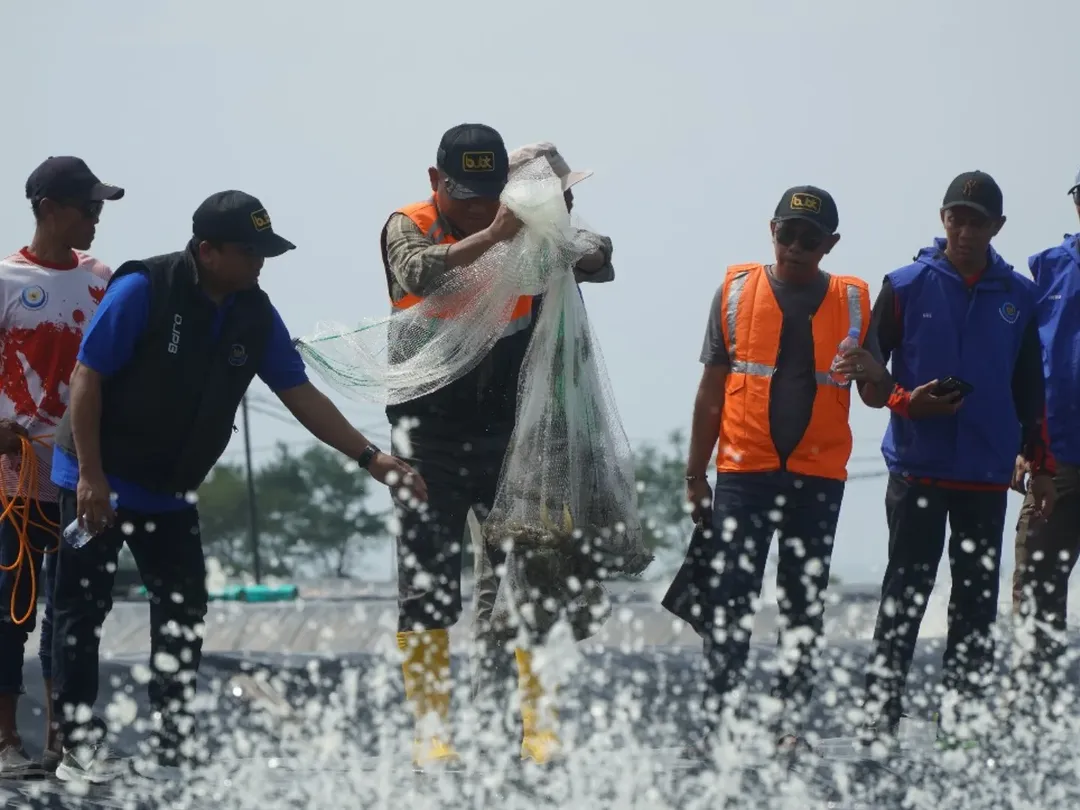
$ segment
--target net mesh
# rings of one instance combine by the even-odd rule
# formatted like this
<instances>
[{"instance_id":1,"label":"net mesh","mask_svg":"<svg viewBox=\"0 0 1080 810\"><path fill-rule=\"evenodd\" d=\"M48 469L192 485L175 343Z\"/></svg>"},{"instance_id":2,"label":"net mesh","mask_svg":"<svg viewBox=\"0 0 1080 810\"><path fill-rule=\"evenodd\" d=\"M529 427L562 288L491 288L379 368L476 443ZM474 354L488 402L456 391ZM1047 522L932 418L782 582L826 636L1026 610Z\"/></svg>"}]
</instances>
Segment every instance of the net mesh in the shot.
<instances>
[{"instance_id":1,"label":"net mesh","mask_svg":"<svg viewBox=\"0 0 1080 810\"><path fill-rule=\"evenodd\" d=\"M470 372L506 331L519 295L540 295L541 304L520 376L515 427L503 465L494 505L482 528L483 542L502 548L507 554L493 618L494 622L546 630L560 616L567 616L579 637L589 636L610 611L600 583L614 575L639 575L653 559L644 546L637 511L633 456L615 405L603 360L574 277L575 263L600 244L596 234L571 224L560 181L542 157L515 170L501 200L523 223L518 235L488 251L474 263L449 272L418 304L357 328L321 324L314 336L298 341L298 348L317 375L346 396L395 404L430 393Z\"/></svg>"},{"instance_id":2,"label":"net mesh","mask_svg":"<svg viewBox=\"0 0 1080 810\"><path fill-rule=\"evenodd\" d=\"M515 237L494 246L473 263L453 269L441 276L418 303L382 318L363 320L358 327L320 321L313 334L296 343L310 367L330 386L349 398L394 406L438 390L473 370L508 329L518 297L542 293L551 268L570 266L599 244L595 235L571 225L560 182L544 158L528 162L516 171L502 194L502 201L524 224Z\"/></svg>"},{"instance_id":3,"label":"net mesh","mask_svg":"<svg viewBox=\"0 0 1080 810\"><path fill-rule=\"evenodd\" d=\"M507 553L506 568L495 608L494 623L519 622L538 632L545 632L560 615L567 615L579 638L591 635L610 609L597 591L599 583L615 574L641 574L652 558L643 545L637 512L633 457L614 402L600 350L590 325L571 265L561 265L548 274L541 309L522 369L515 428L504 463L494 506L482 528L486 542L500 545Z\"/></svg>"}]
</instances>

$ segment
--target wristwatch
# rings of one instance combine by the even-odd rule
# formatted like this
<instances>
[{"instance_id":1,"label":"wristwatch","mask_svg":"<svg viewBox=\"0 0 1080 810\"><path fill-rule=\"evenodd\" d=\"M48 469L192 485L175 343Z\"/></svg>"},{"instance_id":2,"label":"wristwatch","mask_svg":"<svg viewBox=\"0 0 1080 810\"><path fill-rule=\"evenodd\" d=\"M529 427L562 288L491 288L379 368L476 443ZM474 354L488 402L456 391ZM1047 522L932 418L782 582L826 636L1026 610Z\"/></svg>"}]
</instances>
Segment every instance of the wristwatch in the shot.
<instances>
[{"instance_id":1,"label":"wristwatch","mask_svg":"<svg viewBox=\"0 0 1080 810\"><path fill-rule=\"evenodd\" d=\"M359 455L356 459L357 463L364 469L368 469L377 454L381 452L379 448L373 444L369 444Z\"/></svg>"}]
</instances>

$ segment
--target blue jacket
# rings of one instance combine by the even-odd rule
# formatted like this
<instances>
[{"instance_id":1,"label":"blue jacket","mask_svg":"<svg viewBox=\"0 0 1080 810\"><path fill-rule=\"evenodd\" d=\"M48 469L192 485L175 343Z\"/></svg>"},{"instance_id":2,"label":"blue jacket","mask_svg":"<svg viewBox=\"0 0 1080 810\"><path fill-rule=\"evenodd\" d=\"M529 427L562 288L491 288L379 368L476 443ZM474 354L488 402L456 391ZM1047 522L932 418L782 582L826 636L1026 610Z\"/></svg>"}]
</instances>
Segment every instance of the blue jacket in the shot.
<instances>
[{"instance_id":1,"label":"blue jacket","mask_svg":"<svg viewBox=\"0 0 1080 810\"><path fill-rule=\"evenodd\" d=\"M990 248L990 262L982 278L970 289L944 255L945 239L936 239L934 246L921 249L914 263L887 275L894 291L902 330L900 348L891 354L892 375L899 386L909 391L929 381L954 375L972 384L974 389L954 416L911 420L894 412L882 443L882 452L891 473L970 483L1009 484L1021 442L1021 429L1012 389L1013 373L1027 327L1035 315L1037 288Z\"/></svg>"},{"instance_id":2,"label":"blue jacket","mask_svg":"<svg viewBox=\"0 0 1080 810\"><path fill-rule=\"evenodd\" d=\"M1043 350L1043 368L1046 386L1047 418L1051 451L1056 459L1074 465L1080 464L1080 248L1080 235L1067 235L1063 243L1030 257L1029 266L1038 289L1037 319Z\"/></svg>"}]
</instances>

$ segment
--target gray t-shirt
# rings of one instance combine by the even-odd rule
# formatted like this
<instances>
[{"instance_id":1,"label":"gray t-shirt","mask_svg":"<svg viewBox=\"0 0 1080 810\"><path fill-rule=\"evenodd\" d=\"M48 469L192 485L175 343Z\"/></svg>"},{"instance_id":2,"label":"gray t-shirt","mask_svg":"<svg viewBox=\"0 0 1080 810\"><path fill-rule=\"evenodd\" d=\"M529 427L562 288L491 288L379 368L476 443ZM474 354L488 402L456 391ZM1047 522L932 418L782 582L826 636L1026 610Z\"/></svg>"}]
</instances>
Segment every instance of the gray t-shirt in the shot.
<instances>
[{"instance_id":1,"label":"gray t-shirt","mask_svg":"<svg viewBox=\"0 0 1080 810\"><path fill-rule=\"evenodd\" d=\"M809 283L792 283L777 279L769 266L766 274L783 315L779 352L771 385L769 413L772 440L783 463L799 444L809 424L817 390L812 324L812 319L827 294L830 278L829 274L823 271ZM722 329L722 287L717 290L713 299L700 359L703 364L729 366L730 362ZM869 330L863 347L879 358L873 330Z\"/></svg>"}]
</instances>

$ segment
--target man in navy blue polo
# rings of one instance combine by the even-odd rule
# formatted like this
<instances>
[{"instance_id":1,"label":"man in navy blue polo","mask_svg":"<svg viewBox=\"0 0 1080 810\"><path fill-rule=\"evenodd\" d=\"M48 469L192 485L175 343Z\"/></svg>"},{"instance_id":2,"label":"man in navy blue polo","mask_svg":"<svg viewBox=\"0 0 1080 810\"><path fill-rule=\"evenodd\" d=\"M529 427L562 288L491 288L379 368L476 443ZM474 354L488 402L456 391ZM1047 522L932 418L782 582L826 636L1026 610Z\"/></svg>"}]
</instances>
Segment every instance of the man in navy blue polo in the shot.
<instances>
[{"instance_id":1,"label":"man in navy blue polo","mask_svg":"<svg viewBox=\"0 0 1080 810\"><path fill-rule=\"evenodd\" d=\"M121 265L113 275L96 315L85 333L70 386L70 407L56 429L52 479L58 485L61 526L77 523L94 536L83 546L62 542L55 591L55 690L64 754L56 776L68 780L105 781L118 774L117 764L104 745L104 725L89 715L98 693L99 634L109 610L118 553L127 542L150 596L151 638L151 701L160 720L156 733L158 764L169 767L192 758L194 751L180 750L182 740L195 747L188 710L201 654L201 626L207 610L206 572L194 494L230 442L240 401L257 374L313 436L359 462L377 481L402 487L397 494L426 499L425 485L407 464L378 451L310 381L280 315L257 283L265 260L294 249L294 245L274 232L269 215L258 199L237 190L213 194L194 212L192 237L185 250Z\"/></svg>"},{"instance_id":2,"label":"man in navy blue polo","mask_svg":"<svg viewBox=\"0 0 1080 810\"><path fill-rule=\"evenodd\" d=\"M874 651L867 679L868 738L892 741L902 716L902 698L919 631L945 545L946 523L951 531L948 547L952 584L948 633L944 659L944 687L961 701L961 718L976 706L994 662L991 629L997 616L1000 564L1007 496L1018 451L1031 462L1035 508L1044 515L1053 507L1052 464L1044 431L1044 391L1035 284L1015 271L989 244L1005 224L1002 190L990 175L977 171L958 175L949 186L940 211L946 237L919 251L914 262L887 275L874 308L873 324L884 359L889 362L896 387L888 405L893 414L881 447L890 474L885 498L890 550L874 637ZM967 729L953 724L950 714L941 731L947 736L967 735Z\"/></svg>"}]
</instances>

